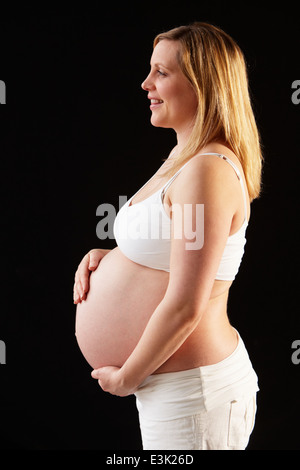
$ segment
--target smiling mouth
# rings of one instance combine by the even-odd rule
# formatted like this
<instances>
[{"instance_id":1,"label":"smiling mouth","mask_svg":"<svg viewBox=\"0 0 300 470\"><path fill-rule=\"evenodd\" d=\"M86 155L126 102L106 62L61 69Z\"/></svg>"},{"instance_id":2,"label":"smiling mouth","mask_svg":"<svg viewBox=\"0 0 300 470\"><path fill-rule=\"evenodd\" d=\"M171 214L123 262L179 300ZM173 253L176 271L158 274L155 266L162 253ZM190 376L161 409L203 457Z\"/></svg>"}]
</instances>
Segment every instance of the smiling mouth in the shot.
<instances>
[{"instance_id":1,"label":"smiling mouth","mask_svg":"<svg viewBox=\"0 0 300 470\"><path fill-rule=\"evenodd\" d=\"M151 108L151 110L156 108L160 106L163 102L163 100L155 99L151 99L150 110Z\"/></svg>"}]
</instances>

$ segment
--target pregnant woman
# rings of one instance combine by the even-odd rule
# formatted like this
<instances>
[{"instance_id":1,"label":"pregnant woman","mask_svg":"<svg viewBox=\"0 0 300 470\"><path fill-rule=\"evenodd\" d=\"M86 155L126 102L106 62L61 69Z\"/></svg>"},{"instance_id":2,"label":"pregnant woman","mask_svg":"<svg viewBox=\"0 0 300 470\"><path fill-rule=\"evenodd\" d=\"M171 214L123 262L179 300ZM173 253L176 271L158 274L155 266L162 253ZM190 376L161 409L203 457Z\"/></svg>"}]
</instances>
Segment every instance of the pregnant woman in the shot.
<instances>
[{"instance_id":1,"label":"pregnant woman","mask_svg":"<svg viewBox=\"0 0 300 470\"><path fill-rule=\"evenodd\" d=\"M149 74L142 85L150 101L152 126L175 129L178 144L151 179L121 208L115 220L114 231L117 246L114 250L93 249L82 259L75 276L74 301L77 305L76 336L81 351L94 370L91 374L105 391L121 396L135 393L144 449L245 449L254 425L256 409L257 378L240 335L230 324L227 314L227 302L230 287L238 271L244 251L251 201L259 195L262 160L258 133L249 97L246 68L242 52L232 38L217 27L204 23L195 23L188 26L181 26L155 37Z\"/></svg>"}]
</instances>

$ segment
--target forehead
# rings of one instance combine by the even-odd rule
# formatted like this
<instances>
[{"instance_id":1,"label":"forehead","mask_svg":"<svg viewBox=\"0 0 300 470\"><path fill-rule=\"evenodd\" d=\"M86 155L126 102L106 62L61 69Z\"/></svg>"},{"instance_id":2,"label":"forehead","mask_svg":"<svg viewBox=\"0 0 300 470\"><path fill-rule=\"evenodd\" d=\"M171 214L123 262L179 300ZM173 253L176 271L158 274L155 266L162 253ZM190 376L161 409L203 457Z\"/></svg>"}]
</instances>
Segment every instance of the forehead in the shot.
<instances>
[{"instance_id":1,"label":"forehead","mask_svg":"<svg viewBox=\"0 0 300 470\"><path fill-rule=\"evenodd\" d=\"M156 45L153 51L151 59L151 64L153 65L157 63L164 65L169 68L178 67L178 57L179 49L180 45L178 41L163 39Z\"/></svg>"}]
</instances>

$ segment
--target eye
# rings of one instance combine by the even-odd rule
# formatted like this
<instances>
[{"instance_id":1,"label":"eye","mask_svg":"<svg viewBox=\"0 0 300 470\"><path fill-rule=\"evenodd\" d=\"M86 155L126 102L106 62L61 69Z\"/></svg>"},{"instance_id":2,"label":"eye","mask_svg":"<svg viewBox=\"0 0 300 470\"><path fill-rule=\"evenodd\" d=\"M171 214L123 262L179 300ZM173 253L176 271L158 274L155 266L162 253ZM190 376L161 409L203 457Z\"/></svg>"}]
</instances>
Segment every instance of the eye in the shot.
<instances>
[{"instance_id":1,"label":"eye","mask_svg":"<svg viewBox=\"0 0 300 470\"><path fill-rule=\"evenodd\" d=\"M157 72L160 76L167 76L167 74L163 72L163 71L158 69Z\"/></svg>"}]
</instances>

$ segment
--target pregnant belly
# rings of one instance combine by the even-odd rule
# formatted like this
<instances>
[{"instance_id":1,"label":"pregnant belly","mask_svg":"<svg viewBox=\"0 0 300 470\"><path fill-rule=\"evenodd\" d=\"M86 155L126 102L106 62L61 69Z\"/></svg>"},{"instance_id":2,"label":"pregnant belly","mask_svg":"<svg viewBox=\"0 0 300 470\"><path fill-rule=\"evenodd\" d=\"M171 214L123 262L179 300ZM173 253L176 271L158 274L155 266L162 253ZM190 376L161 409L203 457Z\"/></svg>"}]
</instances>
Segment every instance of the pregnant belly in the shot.
<instances>
[{"instance_id":1,"label":"pregnant belly","mask_svg":"<svg viewBox=\"0 0 300 470\"><path fill-rule=\"evenodd\" d=\"M90 289L86 300L77 305L76 318L76 336L79 347L86 360L94 369L107 365L122 366L138 342L151 315L164 296L167 286L169 277L168 273L144 267L129 260L121 253L119 249L115 248L104 257L97 269L90 277Z\"/></svg>"}]
</instances>

